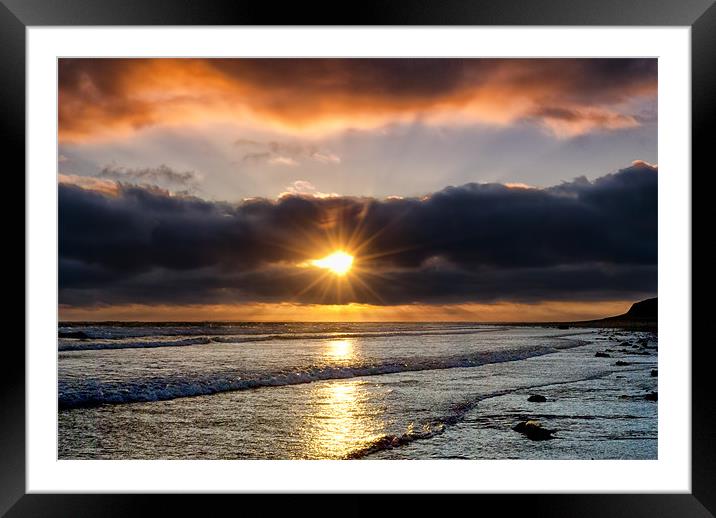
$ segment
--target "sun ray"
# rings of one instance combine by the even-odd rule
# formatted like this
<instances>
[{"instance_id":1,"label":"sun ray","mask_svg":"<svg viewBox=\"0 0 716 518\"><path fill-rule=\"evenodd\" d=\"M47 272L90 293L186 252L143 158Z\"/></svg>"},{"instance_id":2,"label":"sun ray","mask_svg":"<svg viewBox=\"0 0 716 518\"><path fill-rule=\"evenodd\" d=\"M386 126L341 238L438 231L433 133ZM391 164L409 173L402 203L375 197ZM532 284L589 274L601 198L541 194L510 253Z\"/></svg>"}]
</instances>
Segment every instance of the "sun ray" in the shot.
<instances>
[{"instance_id":1,"label":"sun ray","mask_svg":"<svg viewBox=\"0 0 716 518\"><path fill-rule=\"evenodd\" d=\"M353 277L354 281L360 284L360 286L382 304L386 303L383 298L367 283L362 279L359 274Z\"/></svg>"},{"instance_id":2,"label":"sun ray","mask_svg":"<svg viewBox=\"0 0 716 518\"><path fill-rule=\"evenodd\" d=\"M370 282L365 278L386 279L379 269L379 263L370 264L377 260L414 249L418 246L406 246L390 250L370 251L370 246L387 230L395 225L410 211L407 210L376 231L368 233L366 225L370 211L370 203L365 203L357 210L342 206L333 207L328 210L321 224L310 229L297 227L295 233L298 238L290 243L282 243L283 247L299 258L295 265L299 267L294 274L300 275L308 266L325 270L322 274L311 280L309 284L292 298L297 300L310 291L320 286L316 293L318 300L341 304L360 302L365 294L374 300L383 303L384 299L378 293L374 282ZM316 259L316 251L323 255Z\"/></svg>"},{"instance_id":3,"label":"sun ray","mask_svg":"<svg viewBox=\"0 0 716 518\"><path fill-rule=\"evenodd\" d=\"M306 286L303 290L296 294L294 298L297 299L309 291L315 286L325 279L329 277L329 272L323 272L323 273Z\"/></svg>"}]
</instances>

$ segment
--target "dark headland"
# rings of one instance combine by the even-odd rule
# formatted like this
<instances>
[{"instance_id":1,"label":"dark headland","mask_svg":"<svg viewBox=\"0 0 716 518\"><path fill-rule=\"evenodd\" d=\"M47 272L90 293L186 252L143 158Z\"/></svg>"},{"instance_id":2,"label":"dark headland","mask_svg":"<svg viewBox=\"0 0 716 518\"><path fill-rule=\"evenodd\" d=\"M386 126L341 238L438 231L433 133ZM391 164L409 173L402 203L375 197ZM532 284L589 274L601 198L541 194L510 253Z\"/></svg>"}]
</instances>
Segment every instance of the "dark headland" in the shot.
<instances>
[{"instance_id":1,"label":"dark headland","mask_svg":"<svg viewBox=\"0 0 716 518\"><path fill-rule=\"evenodd\" d=\"M562 329L581 327L598 328L619 328L640 331L646 331L656 333L658 325L658 306L657 297L656 297L633 303L630 309L624 314L599 319L580 321L558 321L534 323L535 322L517 322L501 323L507 325L523 326L556 327Z\"/></svg>"},{"instance_id":2,"label":"dark headland","mask_svg":"<svg viewBox=\"0 0 716 518\"><path fill-rule=\"evenodd\" d=\"M655 297L634 303L626 313L619 315L600 319L567 323L567 325L577 327L615 327L642 330L656 331L658 322L658 299Z\"/></svg>"}]
</instances>

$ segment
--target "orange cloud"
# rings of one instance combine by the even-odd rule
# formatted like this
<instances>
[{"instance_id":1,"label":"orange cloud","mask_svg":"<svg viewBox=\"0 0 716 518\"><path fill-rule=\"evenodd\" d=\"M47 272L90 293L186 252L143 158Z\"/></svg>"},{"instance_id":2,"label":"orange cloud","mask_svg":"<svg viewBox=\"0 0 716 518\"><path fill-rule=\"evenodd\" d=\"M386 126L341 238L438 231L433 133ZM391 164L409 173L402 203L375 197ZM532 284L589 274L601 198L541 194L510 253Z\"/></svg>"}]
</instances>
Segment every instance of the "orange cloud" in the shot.
<instances>
[{"instance_id":1,"label":"orange cloud","mask_svg":"<svg viewBox=\"0 0 716 518\"><path fill-rule=\"evenodd\" d=\"M640 126L635 116L622 114L604 108L590 109L570 109L561 108L557 109L543 109L532 116L556 135L562 137L576 136L600 129L612 130Z\"/></svg>"},{"instance_id":2,"label":"orange cloud","mask_svg":"<svg viewBox=\"0 0 716 518\"><path fill-rule=\"evenodd\" d=\"M656 60L608 59L61 59L59 69L59 137L63 142L118 137L148 126L187 124L240 120L289 132L327 132L353 128L373 128L390 122L419 120L430 123L474 123L507 124L522 120L536 121L558 136L571 136L595 130L610 130L638 125L638 119L625 108L633 99L656 96Z\"/></svg>"},{"instance_id":3,"label":"orange cloud","mask_svg":"<svg viewBox=\"0 0 716 518\"><path fill-rule=\"evenodd\" d=\"M339 197L340 195L336 193L326 193L318 191L314 185L310 182L305 180L297 180L285 188L286 190L280 193L278 197L279 199L291 196L298 196L318 198L320 199L324 198Z\"/></svg>"},{"instance_id":4,"label":"orange cloud","mask_svg":"<svg viewBox=\"0 0 716 518\"><path fill-rule=\"evenodd\" d=\"M116 196L119 192L120 187L118 183L112 180L68 174L59 173L58 178L58 183L66 185L72 185L80 187L86 190L90 190L102 193L109 196Z\"/></svg>"}]
</instances>

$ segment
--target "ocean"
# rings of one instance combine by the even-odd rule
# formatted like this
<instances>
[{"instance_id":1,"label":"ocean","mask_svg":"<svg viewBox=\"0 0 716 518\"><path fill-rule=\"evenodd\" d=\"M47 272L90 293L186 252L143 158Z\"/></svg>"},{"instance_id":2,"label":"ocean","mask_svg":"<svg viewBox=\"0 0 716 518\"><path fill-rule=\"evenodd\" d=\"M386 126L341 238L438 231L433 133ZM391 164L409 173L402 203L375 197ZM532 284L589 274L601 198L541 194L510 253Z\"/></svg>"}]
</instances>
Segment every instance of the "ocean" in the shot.
<instances>
[{"instance_id":1,"label":"ocean","mask_svg":"<svg viewBox=\"0 0 716 518\"><path fill-rule=\"evenodd\" d=\"M448 323L136 323L128 324L60 324L58 346L58 459L657 459L657 337L654 333L624 330ZM534 421L552 433L543 441L513 429L519 422ZM543 402L528 401L534 395L545 397Z\"/></svg>"}]
</instances>

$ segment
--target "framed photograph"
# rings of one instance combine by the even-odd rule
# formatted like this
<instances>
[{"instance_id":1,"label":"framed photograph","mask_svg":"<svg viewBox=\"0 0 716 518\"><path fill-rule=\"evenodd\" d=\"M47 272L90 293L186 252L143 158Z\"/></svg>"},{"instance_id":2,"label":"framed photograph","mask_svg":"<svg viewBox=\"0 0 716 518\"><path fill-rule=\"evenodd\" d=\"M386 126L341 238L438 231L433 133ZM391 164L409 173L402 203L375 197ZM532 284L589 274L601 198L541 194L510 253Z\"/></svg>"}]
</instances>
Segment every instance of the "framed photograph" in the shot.
<instances>
[{"instance_id":1,"label":"framed photograph","mask_svg":"<svg viewBox=\"0 0 716 518\"><path fill-rule=\"evenodd\" d=\"M716 9L712 2L540 2L450 2L429 7L413 2L368 8L352 19L270 9L246 3L4 1L1 7L5 139L24 172L26 238L25 348L6 346L0 514L50 516L147 513L145 493L467 493L510 493L510 507L557 516L713 515L716 460L709 386L710 349L692 340L692 191L692 170L704 163L713 115ZM163 510L188 504L165 496Z\"/></svg>"}]
</instances>

